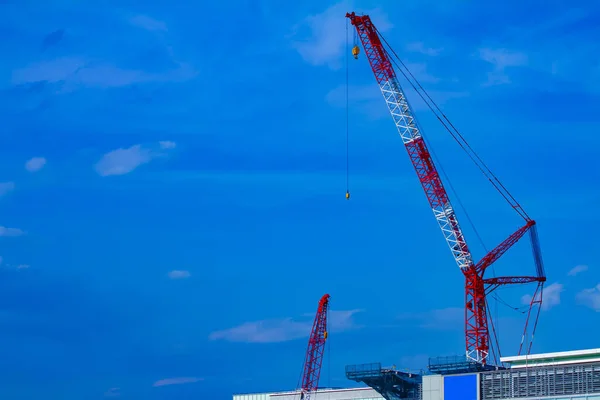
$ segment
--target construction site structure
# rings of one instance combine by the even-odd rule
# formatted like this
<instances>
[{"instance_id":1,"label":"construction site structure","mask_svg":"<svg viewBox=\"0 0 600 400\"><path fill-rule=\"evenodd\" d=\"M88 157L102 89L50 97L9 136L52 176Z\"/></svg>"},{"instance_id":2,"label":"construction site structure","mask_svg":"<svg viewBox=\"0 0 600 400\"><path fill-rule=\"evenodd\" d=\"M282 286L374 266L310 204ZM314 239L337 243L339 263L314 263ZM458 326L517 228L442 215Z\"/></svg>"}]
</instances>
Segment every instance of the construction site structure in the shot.
<instances>
[{"instance_id":1,"label":"construction site structure","mask_svg":"<svg viewBox=\"0 0 600 400\"><path fill-rule=\"evenodd\" d=\"M320 376L325 349L325 344L328 336L327 327L327 321L330 295L326 294L320 299L309 339L303 367L303 371L299 387L300 397L301 400L309 400L313 392L317 390Z\"/></svg>"},{"instance_id":2,"label":"construction site structure","mask_svg":"<svg viewBox=\"0 0 600 400\"><path fill-rule=\"evenodd\" d=\"M533 332L536 326L542 299L543 284L546 280L535 223L469 145L461 134L435 104L385 40L367 15L360 16L353 12L346 15L356 32L391 116L416 172L430 206L456 263L465 277L465 323L466 357L479 365L486 365L491 351L491 341L489 325L488 308L487 296L495 289L501 286L537 282L538 286L532 298L523 335L525 337L532 308L538 306ZM401 71L407 80L421 96L452 136L467 153L496 189L524 221L524 224L502 242L486 254L479 262L475 262L458 221L457 217L427 144L397 77L394 65ZM526 233L530 234L536 269L536 276L520 276L484 277L488 268L505 254ZM500 354L496 339L494 357L496 361ZM359 53L355 46L351 52L356 59Z\"/></svg>"},{"instance_id":3,"label":"construction site structure","mask_svg":"<svg viewBox=\"0 0 600 400\"><path fill-rule=\"evenodd\" d=\"M592 349L503 357L501 361L508 365L508 368L498 367L484 371L470 372L458 371L454 373L442 374L431 371L396 371L396 368L382 368L380 364L369 364L346 366L346 377L353 381L370 384L374 379L385 384L376 388L324 388L313 392L313 399L330 400L513 400L600 400L600 348ZM233 395L233 400L297 400L299 391L282 391L266 393L240 394ZM435 364L436 360L432 359L429 365Z\"/></svg>"}]
</instances>

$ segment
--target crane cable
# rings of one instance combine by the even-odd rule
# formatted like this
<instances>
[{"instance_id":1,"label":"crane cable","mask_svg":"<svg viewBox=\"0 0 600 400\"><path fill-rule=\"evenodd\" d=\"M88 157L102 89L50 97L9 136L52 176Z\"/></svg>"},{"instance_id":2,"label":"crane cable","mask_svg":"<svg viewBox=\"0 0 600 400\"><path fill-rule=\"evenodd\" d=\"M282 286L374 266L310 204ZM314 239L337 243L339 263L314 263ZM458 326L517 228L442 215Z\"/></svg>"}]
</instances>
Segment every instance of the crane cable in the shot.
<instances>
[{"instance_id":1,"label":"crane cable","mask_svg":"<svg viewBox=\"0 0 600 400\"><path fill-rule=\"evenodd\" d=\"M466 153L480 170L488 179L493 186L520 216L527 221L532 220L517 201L470 145L459 131L419 83L381 33L375 28L377 33L398 61L413 79L416 85L411 81L401 67L390 57L391 61L395 64L404 76L428 107L451 135L453 138Z\"/></svg>"},{"instance_id":2,"label":"crane cable","mask_svg":"<svg viewBox=\"0 0 600 400\"><path fill-rule=\"evenodd\" d=\"M459 145L488 179L495 188L522 218L529 220L530 218L517 201L475 151L469 144L461 133L452 123L427 92L379 31L377 30L379 36L393 54L400 64L396 63L386 50L386 54L421 98ZM461 208L465 214L475 234L486 253L489 252L473 222L467 212L443 167L439 161L435 162L440 166L441 171L458 201ZM496 320L498 319L497 312L497 304L499 303L504 305L510 309L523 314L522 308L512 306L505 301L496 293L492 293L492 297L496 300ZM432 155L439 160L431 145L428 144L432 151ZM494 276L497 275L493 264L492 271ZM441 118L433 108L434 107L441 114ZM449 127L453 129L457 136L456 137ZM441 119L442 118L447 121L448 125ZM467 148L472 152L470 154ZM479 165L476 160L480 161ZM497 181L496 185L493 180ZM407 72L411 79L407 76Z\"/></svg>"},{"instance_id":3,"label":"crane cable","mask_svg":"<svg viewBox=\"0 0 600 400\"><path fill-rule=\"evenodd\" d=\"M524 219L528 221L529 217L512 195L469 144L464 137L452 123L426 91L383 36L375 27L378 34L389 49L401 65L401 66L391 57L387 51L388 57L400 71L405 78L454 139L491 183L494 187L515 210ZM458 201L483 249L488 252L487 247L452 184L442 164L438 161L441 171L455 196ZM511 306L496 293L492 293L492 297L496 301L495 314L496 321L498 318L498 303L502 304L512 310L523 313L518 307ZM348 113L348 78L346 74L346 106ZM348 48L348 21L346 24L346 40ZM348 75L348 53L346 53L346 73ZM428 143L434 157L439 160L433 149L433 147ZM496 275L494 266L492 264L493 275ZM404 70L409 74L413 81L407 75ZM452 128L457 134L455 135L450 128ZM438 115L434 107L442 116ZM500 332L495 332L498 336ZM472 152L470 153L467 148Z\"/></svg>"},{"instance_id":4,"label":"crane cable","mask_svg":"<svg viewBox=\"0 0 600 400\"><path fill-rule=\"evenodd\" d=\"M350 199L349 186L349 58L348 54L349 46L349 24L347 19L346 22L346 58L345 63L346 61L345 91L346 113L346 192L345 196L348 201Z\"/></svg>"}]
</instances>

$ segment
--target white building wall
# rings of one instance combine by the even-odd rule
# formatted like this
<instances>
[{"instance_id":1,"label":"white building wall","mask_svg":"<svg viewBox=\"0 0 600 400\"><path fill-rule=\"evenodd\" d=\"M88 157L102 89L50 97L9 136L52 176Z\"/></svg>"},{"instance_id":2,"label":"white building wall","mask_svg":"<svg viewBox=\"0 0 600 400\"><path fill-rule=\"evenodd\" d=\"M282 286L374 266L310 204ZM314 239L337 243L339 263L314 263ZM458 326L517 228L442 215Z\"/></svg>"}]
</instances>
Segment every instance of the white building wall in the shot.
<instances>
[{"instance_id":1,"label":"white building wall","mask_svg":"<svg viewBox=\"0 0 600 400\"><path fill-rule=\"evenodd\" d=\"M311 400L385 400L373 388L353 388L351 389L327 389L319 390L315 393L311 395ZM294 391L292 392L266 393L234 395L232 400L300 400L300 392Z\"/></svg>"},{"instance_id":2,"label":"white building wall","mask_svg":"<svg viewBox=\"0 0 600 400\"><path fill-rule=\"evenodd\" d=\"M422 400L443 400L443 375L424 375L422 383Z\"/></svg>"},{"instance_id":3,"label":"white building wall","mask_svg":"<svg viewBox=\"0 0 600 400\"><path fill-rule=\"evenodd\" d=\"M268 392L263 394L249 394L233 395L233 400L269 400L269 396Z\"/></svg>"}]
</instances>

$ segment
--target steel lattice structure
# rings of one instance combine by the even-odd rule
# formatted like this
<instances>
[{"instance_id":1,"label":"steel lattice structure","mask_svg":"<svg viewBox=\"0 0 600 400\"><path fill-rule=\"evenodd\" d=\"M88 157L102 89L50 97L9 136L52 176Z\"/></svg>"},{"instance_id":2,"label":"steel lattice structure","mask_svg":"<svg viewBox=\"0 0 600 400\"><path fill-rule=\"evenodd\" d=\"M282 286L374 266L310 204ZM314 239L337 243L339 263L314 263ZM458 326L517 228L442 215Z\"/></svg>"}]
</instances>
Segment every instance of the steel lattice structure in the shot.
<instances>
[{"instance_id":1,"label":"steel lattice structure","mask_svg":"<svg viewBox=\"0 0 600 400\"><path fill-rule=\"evenodd\" d=\"M443 183L396 75L389 55L383 45L377 30L368 15L360 16L353 12L346 14L357 33L387 106L417 174L431 208L456 263L465 277L465 293L466 297L465 318L466 354L469 359L486 364L490 348L486 296L495 288L502 285L536 282L542 285L545 280L541 255L537 238L535 221L529 218L515 200L510 204L525 220L525 225L512 234L478 262L474 261ZM491 278L485 280L484 275L487 268L505 254L526 232L530 231L537 270L537 276ZM534 295L531 305L541 303L541 290L539 296Z\"/></svg>"},{"instance_id":2,"label":"steel lattice structure","mask_svg":"<svg viewBox=\"0 0 600 400\"><path fill-rule=\"evenodd\" d=\"M327 337L327 320L330 295L325 293L320 300L315 318L313 324L311 333L309 340L305 358L300 390L301 390L301 399L305 400L309 400L312 393L317 389L320 375Z\"/></svg>"}]
</instances>

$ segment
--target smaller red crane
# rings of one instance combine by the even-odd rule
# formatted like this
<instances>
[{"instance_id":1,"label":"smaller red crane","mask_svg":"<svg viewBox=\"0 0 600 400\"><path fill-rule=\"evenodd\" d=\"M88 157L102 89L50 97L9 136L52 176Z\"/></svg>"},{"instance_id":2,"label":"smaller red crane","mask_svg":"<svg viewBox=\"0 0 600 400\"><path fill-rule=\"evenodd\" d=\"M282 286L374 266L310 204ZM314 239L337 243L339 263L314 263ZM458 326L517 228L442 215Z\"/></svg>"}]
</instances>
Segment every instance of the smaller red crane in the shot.
<instances>
[{"instance_id":1,"label":"smaller red crane","mask_svg":"<svg viewBox=\"0 0 600 400\"><path fill-rule=\"evenodd\" d=\"M300 389L301 393L300 400L309 400L311 395L317 388L320 376L325 347L325 343L328 335L327 330L327 319L330 295L325 293L320 300L310 336L306 353Z\"/></svg>"}]
</instances>

